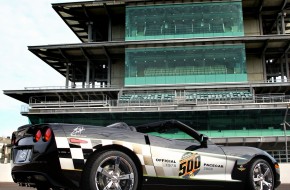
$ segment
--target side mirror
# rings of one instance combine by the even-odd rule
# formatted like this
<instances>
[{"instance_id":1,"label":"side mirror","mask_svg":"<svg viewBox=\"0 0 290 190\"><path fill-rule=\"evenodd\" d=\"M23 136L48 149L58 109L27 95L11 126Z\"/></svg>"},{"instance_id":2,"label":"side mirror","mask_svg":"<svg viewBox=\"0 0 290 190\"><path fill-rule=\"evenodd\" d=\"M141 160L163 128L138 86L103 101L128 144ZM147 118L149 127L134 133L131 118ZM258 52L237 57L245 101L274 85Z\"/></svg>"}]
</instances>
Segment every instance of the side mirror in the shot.
<instances>
[{"instance_id":1,"label":"side mirror","mask_svg":"<svg viewBox=\"0 0 290 190\"><path fill-rule=\"evenodd\" d=\"M207 143L208 139L208 137L202 134L200 136L200 141L202 149L203 148L207 148L208 147Z\"/></svg>"}]
</instances>

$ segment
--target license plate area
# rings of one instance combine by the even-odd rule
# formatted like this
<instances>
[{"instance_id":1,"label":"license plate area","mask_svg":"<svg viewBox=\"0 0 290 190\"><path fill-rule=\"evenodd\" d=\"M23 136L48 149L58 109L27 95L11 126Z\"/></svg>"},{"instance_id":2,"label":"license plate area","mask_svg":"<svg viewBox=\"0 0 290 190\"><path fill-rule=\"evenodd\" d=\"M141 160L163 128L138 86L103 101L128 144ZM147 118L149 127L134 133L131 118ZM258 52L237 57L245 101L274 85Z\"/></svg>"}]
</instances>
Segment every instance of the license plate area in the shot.
<instances>
[{"instance_id":1,"label":"license plate area","mask_svg":"<svg viewBox=\"0 0 290 190\"><path fill-rule=\"evenodd\" d=\"M15 163L25 163L30 162L31 155L32 151L31 149L19 149L17 152L15 159Z\"/></svg>"}]
</instances>

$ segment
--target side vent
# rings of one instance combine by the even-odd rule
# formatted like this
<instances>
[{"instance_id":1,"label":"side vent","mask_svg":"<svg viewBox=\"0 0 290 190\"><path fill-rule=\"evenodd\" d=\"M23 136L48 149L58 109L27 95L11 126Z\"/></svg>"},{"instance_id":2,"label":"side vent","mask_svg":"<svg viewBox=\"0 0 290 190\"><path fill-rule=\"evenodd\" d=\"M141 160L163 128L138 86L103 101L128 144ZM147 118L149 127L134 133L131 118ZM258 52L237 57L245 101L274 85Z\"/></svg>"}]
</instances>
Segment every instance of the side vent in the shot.
<instances>
[{"instance_id":1,"label":"side vent","mask_svg":"<svg viewBox=\"0 0 290 190\"><path fill-rule=\"evenodd\" d=\"M150 145L150 141L148 135L146 135L148 134L144 135L146 144L149 145Z\"/></svg>"}]
</instances>

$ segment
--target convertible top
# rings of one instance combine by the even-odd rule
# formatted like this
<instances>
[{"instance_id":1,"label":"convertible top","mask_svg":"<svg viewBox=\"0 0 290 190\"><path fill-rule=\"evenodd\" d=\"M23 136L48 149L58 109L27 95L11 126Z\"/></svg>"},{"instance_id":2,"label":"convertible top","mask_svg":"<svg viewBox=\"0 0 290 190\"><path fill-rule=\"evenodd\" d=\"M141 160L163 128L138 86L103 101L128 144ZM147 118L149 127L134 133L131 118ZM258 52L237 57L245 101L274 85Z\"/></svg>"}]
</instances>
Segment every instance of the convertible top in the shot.
<instances>
[{"instance_id":1,"label":"convertible top","mask_svg":"<svg viewBox=\"0 0 290 190\"><path fill-rule=\"evenodd\" d=\"M123 122L120 122L116 123L106 126L106 127L133 131L143 133L148 133L152 132L165 133L173 129L177 129L177 128L186 133L191 135L192 136L197 139L200 139L200 133L199 133L190 127L183 123L177 120L172 119L172 120L159 121L157 122L149 123L136 126L130 126Z\"/></svg>"},{"instance_id":2,"label":"convertible top","mask_svg":"<svg viewBox=\"0 0 290 190\"><path fill-rule=\"evenodd\" d=\"M186 125L176 120L164 120L166 121L161 121L150 123L140 125L136 126L130 126L124 122L113 123L113 124L106 126L106 127L110 128L114 128L127 130L136 131L143 133L145 133L153 131L165 131L172 128L178 124L182 124L180 125L186 126Z\"/></svg>"}]
</instances>

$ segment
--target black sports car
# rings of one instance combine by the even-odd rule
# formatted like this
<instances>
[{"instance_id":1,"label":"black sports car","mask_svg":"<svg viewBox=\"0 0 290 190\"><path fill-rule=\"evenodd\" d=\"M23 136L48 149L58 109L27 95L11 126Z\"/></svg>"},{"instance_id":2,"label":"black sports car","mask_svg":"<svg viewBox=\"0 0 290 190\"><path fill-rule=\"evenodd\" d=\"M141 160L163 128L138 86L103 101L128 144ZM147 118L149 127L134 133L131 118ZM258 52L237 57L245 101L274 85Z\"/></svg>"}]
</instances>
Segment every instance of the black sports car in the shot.
<instances>
[{"instance_id":1,"label":"black sports car","mask_svg":"<svg viewBox=\"0 0 290 190\"><path fill-rule=\"evenodd\" d=\"M12 135L12 175L14 182L24 186L31 186L40 189L79 189L102 190L112 190L163 189L167 190L180 188L185 189L233 189L260 190L272 190L280 184L280 173L278 163L266 152L256 148L246 147L228 147L215 145L205 136L199 133L188 126L176 120L170 120L131 127L124 123L118 123L105 127L70 124L47 124L22 126Z\"/></svg>"}]
</instances>

